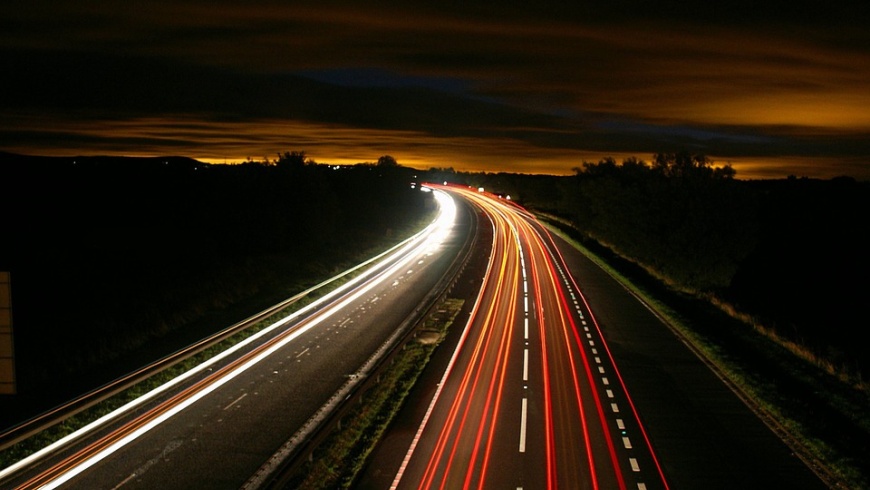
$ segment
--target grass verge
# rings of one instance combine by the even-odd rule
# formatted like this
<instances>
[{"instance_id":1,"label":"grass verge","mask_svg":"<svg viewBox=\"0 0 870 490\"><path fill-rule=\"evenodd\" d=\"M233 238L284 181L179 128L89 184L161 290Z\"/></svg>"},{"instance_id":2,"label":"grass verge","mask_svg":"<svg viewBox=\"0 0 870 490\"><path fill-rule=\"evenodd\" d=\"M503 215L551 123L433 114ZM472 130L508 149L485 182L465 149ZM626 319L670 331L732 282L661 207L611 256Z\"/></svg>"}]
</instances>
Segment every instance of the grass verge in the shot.
<instances>
[{"instance_id":1,"label":"grass verge","mask_svg":"<svg viewBox=\"0 0 870 490\"><path fill-rule=\"evenodd\" d=\"M408 343L384 372L380 373L380 381L366 392L351 411L342 417L340 428L335 430L314 451L310 460L300 466L285 487L302 490L335 489L349 489L374 448L402 405L408 393L427 364L433 351L442 341L464 303L462 299L447 298L437 311L425 318L416 338Z\"/></svg>"},{"instance_id":2,"label":"grass verge","mask_svg":"<svg viewBox=\"0 0 870 490\"><path fill-rule=\"evenodd\" d=\"M557 218L542 216L542 220L552 233L559 236L594 262L646 303L679 335L683 337L732 387L763 420L833 488L870 488L860 443L845 439L840 434L866 433L868 429L868 400L860 393L853 390L805 359L795 356L791 350L766 337L753 325L740 318L729 316L732 326L703 329L695 319L697 312L703 308L708 319L714 309L721 316L728 316L721 306L710 303L709 299L696 297L690 300L683 300L675 307L672 294L661 294L655 287L646 287L648 280L638 280L583 244L561 227L573 227ZM683 306L693 304L688 314Z\"/></svg>"}]
</instances>

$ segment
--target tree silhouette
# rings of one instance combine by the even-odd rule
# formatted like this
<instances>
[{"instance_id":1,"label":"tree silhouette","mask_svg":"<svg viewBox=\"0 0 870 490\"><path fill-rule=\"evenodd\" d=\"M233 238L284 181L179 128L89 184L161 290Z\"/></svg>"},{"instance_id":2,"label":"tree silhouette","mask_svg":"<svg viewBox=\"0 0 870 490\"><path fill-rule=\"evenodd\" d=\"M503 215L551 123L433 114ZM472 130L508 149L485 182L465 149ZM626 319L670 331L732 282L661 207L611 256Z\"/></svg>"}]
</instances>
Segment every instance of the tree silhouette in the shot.
<instances>
[{"instance_id":1,"label":"tree silhouette","mask_svg":"<svg viewBox=\"0 0 870 490\"><path fill-rule=\"evenodd\" d=\"M385 155L380 157L379 157L377 162L377 166L382 167L398 167L398 163L395 158L389 155Z\"/></svg>"},{"instance_id":2,"label":"tree silhouette","mask_svg":"<svg viewBox=\"0 0 870 490\"><path fill-rule=\"evenodd\" d=\"M309 162L305 151L288 151L290 152L279 153L276 165L280 168L296 169L301 168Z\"/></svg>"}]
</instances>

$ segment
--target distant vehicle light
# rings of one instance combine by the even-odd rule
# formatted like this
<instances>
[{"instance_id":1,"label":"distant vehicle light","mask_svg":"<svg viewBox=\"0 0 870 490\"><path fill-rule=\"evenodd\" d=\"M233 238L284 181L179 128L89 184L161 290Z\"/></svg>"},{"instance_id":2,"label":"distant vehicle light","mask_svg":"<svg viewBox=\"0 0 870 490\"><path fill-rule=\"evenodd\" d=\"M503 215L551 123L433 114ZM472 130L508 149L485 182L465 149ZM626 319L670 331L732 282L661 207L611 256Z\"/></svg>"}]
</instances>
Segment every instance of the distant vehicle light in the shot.
<instances>
[{"instance_id":1,"label":"distant vehicle light","mask_svg":"<svg viewBox=\"0 0 870 490\"><path fill-rule=\"evenodd\" d=\"M479 187L478 190L478 192L483 193L484 191L484 187Z\"/></svg>"}]
</instances>

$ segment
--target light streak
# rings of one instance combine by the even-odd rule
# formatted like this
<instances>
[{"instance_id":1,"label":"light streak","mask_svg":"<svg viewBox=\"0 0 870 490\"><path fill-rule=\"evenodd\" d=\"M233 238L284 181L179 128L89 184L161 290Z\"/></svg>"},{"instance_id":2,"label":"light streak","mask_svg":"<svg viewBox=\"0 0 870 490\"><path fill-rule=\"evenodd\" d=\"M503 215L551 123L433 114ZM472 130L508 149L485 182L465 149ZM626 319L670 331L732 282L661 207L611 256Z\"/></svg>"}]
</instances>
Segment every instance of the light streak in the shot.
<instances>
[{"instance_id":1,"label":"light streak","mask_svg":"<svg viewBox=\"0 0 870 490\"><path fill-rule=\"evenodd\" d=\"M604 486L625 489L627 484L623 471L629 458L619 452L611 428L615 418L605 407L617 406L614 389L601 387L611 384L605 375L613 363L611 358L606 370L598 353L598 344L607 347L591 313L596 336L589 330L581 303L588 312L588 304L567 269L552 240L532 216L514 203L503 203L478 190L454 187L450 190L471 202L489 221L493 230L492 250L481 290L453 355L391 488L395 488L413 465L420 479L410 483L419 489L484 488L491 479L489 463L505 453L499 440L507 431L498 430L500 422L510 413L502 405L517 407L515 403L503 403L508 387L513 386L507 372L512 349L522 348L522 384L518 415L519 442L511 447L524 455L522 461L544 458L539 486L550 489L578 483L572 478L583 477L584 487L597 488ZM442 407L438 428L431 430L431 451L420 454L417 465L413 456L432 421L436 406ZM541 373L530 371L531 348L539 352ZM636 450L625 430L618 438L623 451ZM513 344L514 328L523 328L523 343ZM540 426L543 441L528 438L529 431ZM577 322L582 323L586 338L582 341ZM528 386L539 383L542 388L527 392ZM530 401L542 408L530 413ZM536 337L530 346L530 334Z\"/></svg>"},{"instance_id":2,"label":"light streak","mask_svg":"<svg viewBox=\"0 0 870 490\"><path fill-rule=\"evenodd\" d=\"M91 432L101 426L197 374L278 328L324 304L329 305L294 328L285 332L212 374L116 430L94 442L33 478L18 488L28 488L35 485L42 489L50 490L62 485L170 418L219 388L303 334L326 320L366 294L430 249L443 241L455 221L456 204L447 193L439 191L434 194L439 206L439 214L427 228L393 248L390 255L381 254L382 261L366 272L318 300L278 321L227 350L57 442L5 469L0 474L0 479L11 474Z\"/></svg>"}]
</instances>

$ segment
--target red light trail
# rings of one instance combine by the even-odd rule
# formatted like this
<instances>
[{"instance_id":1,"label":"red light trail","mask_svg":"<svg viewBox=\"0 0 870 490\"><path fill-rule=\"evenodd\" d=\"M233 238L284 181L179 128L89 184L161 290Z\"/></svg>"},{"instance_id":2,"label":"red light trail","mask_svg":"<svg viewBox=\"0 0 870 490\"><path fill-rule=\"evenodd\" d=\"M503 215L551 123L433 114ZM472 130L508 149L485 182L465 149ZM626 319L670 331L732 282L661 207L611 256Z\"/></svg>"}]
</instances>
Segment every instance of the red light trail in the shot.
<instances>
[{"instance_id":1,"label":"red light trail","mask_svg":"<svg viewBox=\"0 0 870 490\"><path fill-rule=\"evenodd\" d=\"M394 481L393 488L441 489L526 488L669 488L598 327L551 238L533 217L516 205L485 193L462 187L430 185L470 202L493 228L492 252L483 285L462 337L416 437ZM630 440L637 433L646 444L636 447ZM611 372L619 382L611 385ZM627 415L619 408L629 406Z\"/></svg>"}]
</instances>

